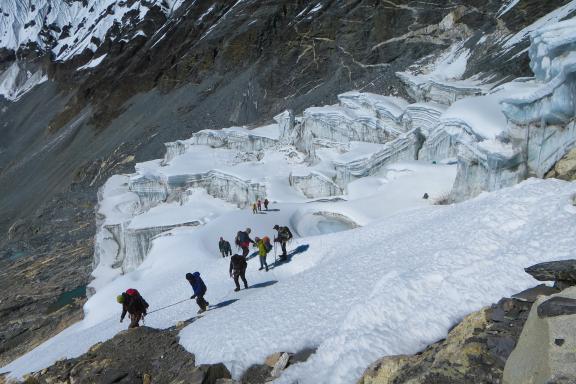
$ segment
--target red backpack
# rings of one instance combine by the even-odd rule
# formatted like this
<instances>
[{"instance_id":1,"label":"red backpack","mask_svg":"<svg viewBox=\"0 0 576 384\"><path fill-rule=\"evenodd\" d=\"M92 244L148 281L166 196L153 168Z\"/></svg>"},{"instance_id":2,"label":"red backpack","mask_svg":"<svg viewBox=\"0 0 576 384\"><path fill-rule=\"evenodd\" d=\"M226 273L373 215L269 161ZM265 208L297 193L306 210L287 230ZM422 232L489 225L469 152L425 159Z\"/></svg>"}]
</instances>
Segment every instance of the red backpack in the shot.
<instances>
[{"instance_id":1,"label":"red backpack","mask_svg":"<svg viewBox=\"0 0 576 384\"><path fill-rule=\"evenodd\" d=\"M131 288L126 290L126 294L128 294L130 296L140 296L139 292L135 289Z\"/></svg>"}]
</instances>

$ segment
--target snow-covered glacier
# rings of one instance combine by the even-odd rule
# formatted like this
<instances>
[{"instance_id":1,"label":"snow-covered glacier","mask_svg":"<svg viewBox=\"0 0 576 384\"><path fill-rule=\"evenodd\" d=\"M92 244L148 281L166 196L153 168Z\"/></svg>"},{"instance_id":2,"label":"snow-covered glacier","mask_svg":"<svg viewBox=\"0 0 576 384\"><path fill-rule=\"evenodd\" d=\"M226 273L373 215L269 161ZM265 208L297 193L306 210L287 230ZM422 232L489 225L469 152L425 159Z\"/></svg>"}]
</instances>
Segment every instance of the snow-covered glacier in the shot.
<instances>
[{"instance_id":1,"label":"snow-covered glacier","mask_svg":"<svg viewBox=\"0 0 576 384\"><path fill-rule=\"evenodd\" d=\"M414 353L440 338L466 313L533 284L522 268L531 263L573 257L576 210L572 203L576 190L573 183L525 178L542 175L576 143L574 53L576 46L575 19L560 21L554 24L538 22L531 28L530 58L534 76L494 85L480 76L464 77L471 51L460 41L423 67L397 74L411 99L358 91L343 92L335 105L314 106L297 113L288 109L263 126L200 130L189 138L167 143L164 158L138 163L133 174L112 176L99 192L94 278L84 320L0 370L16 376L45 367L60 358L80 355L96 342L110 338L121 329L116 320L118 309L111 298L127 287L137 287L154 308L190 296L183 273L199 270L207 283L211 303L235 301L184 328L179 337L183 347L194 353L199 363L225 362L237 379L251 364L260 363L269 353L314 347L318 350L307 362L289 367L278 383L348 383L357 379L367 365L383 355ZM232 242L238 230L250 227L253 235L274 237L274 224L289 225L297 237L289 246L292 258L289 263L275 263L269 272L257 271L254 258L249 260L248 279L253 288L235 294L227 275L228 261L220 256L217 245L220 235ZM190 316L195 309L186 303L151 315L147 320L152 327L167 328ZM254 202L268 198L271 210L253 211ZM460 201L448 208L434 204L453 200ZM234 318L235 332L224 332Z\"/></svg>"},{"instance_id":2,"label":"snow-covered glacier","mask_svg":"<svg viewBox=\"0 0 576 384\"><path fill-rule=\"evenodd\" d=\"M439 78L454 85L451 97L419 97L415 104L401 98L354 91L338 95L338 105L308 108L298 117L290 110L277 115L274 123L257 127L233 127L220 130L206 130L195 133L191 138L166 144L165 158L137 164L135 174L128 176L124 189L131 202L137 198L131 214L102 227L116 243L114 256L105 257L123 272L137 268L146 258L157 235L182 226L200 226L206 224L202 217L159 225L152 220L141 220L152 211L162 211L175 204L183 207L200 189L206 196L224 201L240 209L249 208L258 199L293 203L336 197L346 200L351 198L351 186L357 181L388 173L396 164L415 162L456 168L455 178L438 193L457 201L516 184L531 174L540 176L575 143L575 130L573 122L547 121L545 113L549 109L518 101L536 86L541 87L560 78L566 82L563 89L574 89L569 75L570 55L563 55L561 47L572 47L571 33L573 21L569 20L549 28L535 31L530 51L536 76L533 80L521 79L494 87L479 83L476 91L470 94L458 90L464 80L447 76L456 76L464 70L439 71L435 68L448 61L466 66L461 46L447 50L430 68L431 72L411 75L399 74L409 87ZM537 122L519 121L516 112L521 104L530 111L543 111ZM544 70L542 55L549 55L556 51L549 69ZM135 225L134 220L149 224ZM357 222L367 222L362 217ZM513 100L518 102L510 107Z\"/></svg>"}]
</instances>

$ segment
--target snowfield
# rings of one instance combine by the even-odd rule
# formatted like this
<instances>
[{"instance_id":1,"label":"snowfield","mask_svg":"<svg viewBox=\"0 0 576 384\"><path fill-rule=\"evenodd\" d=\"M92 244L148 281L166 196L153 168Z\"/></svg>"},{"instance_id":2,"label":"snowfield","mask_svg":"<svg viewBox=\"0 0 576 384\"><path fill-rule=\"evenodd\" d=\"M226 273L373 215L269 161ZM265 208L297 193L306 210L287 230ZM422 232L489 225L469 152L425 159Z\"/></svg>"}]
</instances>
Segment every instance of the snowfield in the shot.
<instances>
[{"instance_id":1,"label":"snowfield","mask_svg":"<svg viewBox=\"0 0 576 384\"><path fill-rule=\"evenodd\" d=\"M98 291L85 306L86 318L1 370L16 377L41 369L64 357L73 357L85 352L94 343L111 337L127 325L118 323L120 309L114 300L115 294L129 287L138 288L154 309L187 298L191 293L183 274L199 269L208 286L207 300L213 305L225 304L182 330L181 345L196 355L197 363L225 362L236 378L251 364L262 362L267 355L279 351L295 352L305 347L319 347L308 362L289 367L277 383L353 383L371 362L384 355L414 353L444 336L455 323L469 312L533 285L535 281L522 269L534 263L571 257L576 244L576 211L570 202L576 191L576 184L554 180L531 179L517 186L482 195L472 200L452 206L432 206L409 209L346 232L299 238L291 243L289 249L300 248L289 263L278 265L269 272L259 272L256 258L250 259L247 277L252 288L235 293L228 272L228 260L219 256L216 243L220 234L229 239L237 229L250 225L255 235L272 234L271 225L288 221L295 208L289 204L272 205L278 210L255 216L247 210L234 210L198 228L178 228L157 239L149 257L133 272L120 277ZM195 316L196 304L191 301L148 315L146 325L165 328Z\"/></svg>"}]
</instances>

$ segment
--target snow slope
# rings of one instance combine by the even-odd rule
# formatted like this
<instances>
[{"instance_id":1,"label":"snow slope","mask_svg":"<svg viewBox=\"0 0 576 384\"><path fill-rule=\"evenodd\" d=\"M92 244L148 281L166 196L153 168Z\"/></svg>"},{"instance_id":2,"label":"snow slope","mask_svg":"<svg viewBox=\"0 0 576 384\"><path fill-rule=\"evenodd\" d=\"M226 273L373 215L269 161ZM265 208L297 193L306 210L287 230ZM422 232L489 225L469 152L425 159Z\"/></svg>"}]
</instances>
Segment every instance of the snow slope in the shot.
<instances>
[{"instance_id":1,"label":"snow slope","mask_svg":"<svg viewBox=\"0 0 576 384\"><path fill-rule=\"evenodd\" d=\"M389 216L348 232L299 239L289 246L307 250L294 256L290 263L277 266L269 273L257 271L257 259L249 261L248 280L254 288L236 294L227 273L228 262L218 255L216 242L220 233L229 239L242 224L251 226L255 234L271 234L272 223L287 221L294 210L289 205L274 205L281 211L256 216L246 210L233 211L199 228L174 230L155 241L151 254L137 270L115 280L98 291L85 306L86 318L1 370L15 376L50 365L59 358L76 356L84 352L94 343L111 337L125 326L118 323L119 309L113 299L117 292L131 286L138 288L152 305L152 309L186 298L190 290L183 276L186 271L200 270L208 286L207 298L212 304L230 303L188 326L181 332L181 344L196 355L197 363L224 361L236 377L252 363L261 362L268 354L278 351L296 351L307 346L319 346L318 351L308 362L289 368L278 383L349 383L354 381L368 364L382 355L416 352L428 344L443 337L452 325L469 312L533 284L533 280L523 272L523 267L538 262L569 257L576 244L576 210L569 201L576 192L576 184L552 180L545 181L532 179L517 186L490 193L454 206L413 209ZM147 325L164 328L194 316L196 306L190 302L149 315Z\"/></svg>"},{"instance_id":2,"label":"snow slope","mask_svg":"<svg viewBox=\"0 0 576 384\"><path fill-rule=\"evenodd\" d=\"M537 262L570 257L575 246L576 210L570 202L576 192L576 184L531 179L513 187L497 190L524 178L532 150L520 140L523 127L510 123L510 110L502 110L501 102L515 92L522 96L532 89L527 81L510 82L496 89L473 79L463 79L470 53L460 42L447 50L426 73L399 73L419 103L413 105L402 99L358 92L339 95L339 105L309 108L297 119L289 110L276 117L277 123L250 130L243 127L197 132L191 139L168 143L166 157L136 165L136 174L111 177L99 195L100 215L96 244L95 293L84 306L86 318L0 370L16 377L43 368L64 357L74 357L86 352L93 343L111 338L125 326L118 323L119 308L113 297L130 286L140 290L155 310L188 297L191 292L183 274L199 269L208 286L207 300L220 307L181 331L181 344L196 355L197 363L225 362L235 377L273 352L319 348L308 362L289 367L277 383L353 383L370 363L384 355L414 353L442 337L465 314L534 284L522 268ZM294 253L289 263L274 265L270 272L258 271L257 258L250 258L247 276L252 288L236 293L228 274L228 260L221 258L216 245L220 236L231 241L238 230L251 227L253 236L274 236L273 224L289 224L297 237L289 247ZM545 30L531 48L533 60L541 59L540 50L546 43L557 56L550 69L572 74L572 57L564 54L574 37L573 20L557 23L563 38L560 42ZM149 314L147 325L165 329L194 316L196 308L192 301ZM576 136L574 123L556 127L564 132L545 147L559 156ZM462 199L490 190L474 199L446 207L431 204L451 191ZM271 211L255 214L244 208L265 197L273 202ZM572 78L564 76L565 88L573 94ZM534 108L541 118L551 109ZM510 0L502 9L503 14L516 4ZM574 1L553 15L558 16L572 7Z\"/></svg>"}]
</instances>

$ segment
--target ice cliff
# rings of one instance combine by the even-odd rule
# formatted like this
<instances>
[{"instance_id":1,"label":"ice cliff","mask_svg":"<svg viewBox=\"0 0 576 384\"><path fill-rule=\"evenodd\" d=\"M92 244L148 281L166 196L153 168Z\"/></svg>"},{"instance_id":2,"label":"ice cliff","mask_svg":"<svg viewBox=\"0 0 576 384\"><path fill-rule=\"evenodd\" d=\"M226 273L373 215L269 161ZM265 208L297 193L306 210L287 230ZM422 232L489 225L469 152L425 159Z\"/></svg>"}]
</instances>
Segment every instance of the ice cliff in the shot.
<instances>
[{"instance_id":1,"label":"ice cliff","mask_svg":"<svg viewBox=\"0 0 576 384\"><path fill-rule=\"evenodd\" d=\"M299 116L288 110L276 116L274 123L258 127L233 127L220 130L202 130L188 139L167 143L164 158L137 164L135 174L125 176L123 183L114 188L123 191L114 212L123 211L123 215L111 214L105 193L101 194L102 216L107 218L100 223L99 236L114 245L99 248L100 260L108 260L108 267L124 272L136 268L146 257L156 236L179 226L201 226L207 219L206 212L200 212L160 224L150 214L186 206L189 196L201 193L207 199L225 201L231 209L250 207L256 200L266 198L278 201L308 201L335 197L350 198L352 183L375 175L400 162L418 161L422 163L457 164L457 173L449 195L452 200L464 200L486 191L492 191L515 184L531 175L542 176L576 141L576 128L573 120L576 94L574 70L576 61L573 50L576 45L576 22L572 19L534 30L531 35L530 55L534 78L523 78L495 86L475 78L462 78L467 64L468 50L461 44L456 44L415 74L410 71L398 74L415 102L398 97L353 91L338 95L338 104L305 109Z\"/></svg>"}]
</instances>

